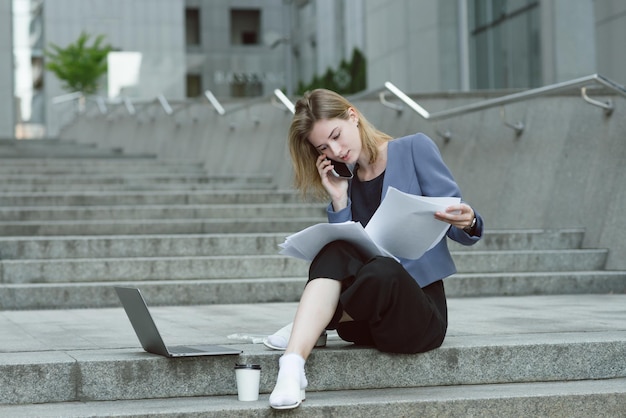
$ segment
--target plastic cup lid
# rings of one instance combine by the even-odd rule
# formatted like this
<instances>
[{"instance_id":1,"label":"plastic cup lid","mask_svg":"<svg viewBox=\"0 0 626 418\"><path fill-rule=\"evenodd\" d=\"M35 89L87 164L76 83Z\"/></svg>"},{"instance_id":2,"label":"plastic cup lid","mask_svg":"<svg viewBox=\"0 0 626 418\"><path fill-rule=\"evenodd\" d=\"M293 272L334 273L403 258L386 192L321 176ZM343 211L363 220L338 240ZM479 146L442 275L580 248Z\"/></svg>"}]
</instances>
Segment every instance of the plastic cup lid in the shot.
<instances>
[{"instance_id":1,"label":"plastic cup lid","mask_svg":"<svg viewBox=\"0 0 626 418\"><path fill-rule=\"evenodd\" d=\"M257 364L235 364L235 369L244 369L261 370L261 365Z\"/></svg>"}]
</instances>

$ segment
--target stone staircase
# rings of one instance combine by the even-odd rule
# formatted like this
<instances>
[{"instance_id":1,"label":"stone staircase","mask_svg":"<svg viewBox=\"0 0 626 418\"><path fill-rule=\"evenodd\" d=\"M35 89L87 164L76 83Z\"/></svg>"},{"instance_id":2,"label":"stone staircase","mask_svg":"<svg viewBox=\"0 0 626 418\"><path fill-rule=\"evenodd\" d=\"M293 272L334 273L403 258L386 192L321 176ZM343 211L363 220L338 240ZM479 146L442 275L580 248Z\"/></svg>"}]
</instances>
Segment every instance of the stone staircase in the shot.
<instances>
[{"instance_id":1,"label":"stone staircase","mask_svg":"<svg viewBox=\"0 0 626 418\"><path fill-rule=\"evenodd\" d=\"M316 349L306 365L309 384L306 402L294 412L273 412L266 404L275 379L279 352L267 350L258 340L291 320L306 277L307 263L277 255L277 247L287 234L325 219L323 205L301 202L295 192L275 189L270 175L248 176L209 175L203 165L185 161L165 161L149 155L133 155L60 141L0 141L0 336L0 416L203 416L395 416L579 416L626 417L626 272L604 270L608 249L583 249L584 230L489 230L478 245L467 248L450 243L459 273L445 280L451 318L449 336L441 348L421 355L391 355L345 344L331 332L327 348ZM166 359L142 351L111 286L130 283L141 288L167 343L232 345L243 349L241 357ZM237 402L233 362L256 362L262 364L261 399L257 402Z\"/></svg>"}]
</instances>

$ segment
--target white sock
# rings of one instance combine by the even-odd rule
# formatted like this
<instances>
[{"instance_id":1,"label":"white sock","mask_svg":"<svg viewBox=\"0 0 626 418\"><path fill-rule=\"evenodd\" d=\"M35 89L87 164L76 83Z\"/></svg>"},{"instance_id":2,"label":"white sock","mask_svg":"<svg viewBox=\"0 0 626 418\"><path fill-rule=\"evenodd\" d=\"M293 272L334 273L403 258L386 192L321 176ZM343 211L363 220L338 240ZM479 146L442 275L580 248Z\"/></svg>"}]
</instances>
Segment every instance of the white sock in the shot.
<instances>
[{"instance_id":1,"label":"white sock","mask_svg":"<svg viewBox=\"0 0 626 418\"><path fill-rule=\"evenodd\" d=\"M305 374L304 367L305 361L300 355L293 353L282 355L279 361L279 371L275 387L270 396L270 404L273 406L285 406L298 404L301 400L301 391L307 387L308 383Z\"/></svg>"},{"instance_id":2,"label":"white sock","mask_svg":"<svg viewBox=\"0 0 626 418\"><path fill-rule=\"evenodd\" d=\"M300 382L300 389L306 388L308 384L305 374L304 366L306 361L299 355L295 353L290 353L284 355L280 357L279 362L279 371L277 380L281 378L281 375L297 378Z\"/></svg>"}]
</instances>

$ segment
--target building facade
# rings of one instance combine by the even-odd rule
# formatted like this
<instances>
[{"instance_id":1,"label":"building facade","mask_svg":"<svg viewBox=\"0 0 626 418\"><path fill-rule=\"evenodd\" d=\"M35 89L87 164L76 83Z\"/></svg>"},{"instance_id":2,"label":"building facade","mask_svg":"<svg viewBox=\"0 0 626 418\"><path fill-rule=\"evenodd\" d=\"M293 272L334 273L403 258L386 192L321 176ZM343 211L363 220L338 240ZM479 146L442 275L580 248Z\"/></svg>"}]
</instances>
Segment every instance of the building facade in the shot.
<instances>
[{"instance_id":1,"label":"building facade","mask_svg":"<svg viewBox=\"0 0 626 418\"><path fill-rule=\"evenodd\" d=\"M43 49L52 43L61 46L74 42L83 31L94 35L103 34L115 50L109 58L109 73L100 94L111 100L121 96L137 101L154 99L158 94L174 101L197 96L208 90L221 99L267 96L278 87L293 96L300 85L305 85L350 59L356 49L363 54L367 63L366 89L379 88L387 79L408 92L468 91L478 89L533 88L595 73L599 73L619 83L626 83L626 55L622 51L626 36L626 2L619 0L225 0L0 0L0 133L0 137L54 136L59 130L59 113L67 111L62 85L51 72L45 71Z\"/></svg>"},{"instance_id":2,"label":"building facade","mask_svg":"<svg viewBox=\"0 0 626 418\"><path fill-rule=\"evenodd\" d=\"M245 97L269 95L276 88L284 89L291 96L299 82L306 82L323 73L329 68L336 67L339 62L350 57L354 48L364 49L363 0L265 0L217 0L209 2L201 0L185 0L185 13L187 84L187 97L199 96L203 90L210 90L218 97Z\"/></svg>"}]
</instances>

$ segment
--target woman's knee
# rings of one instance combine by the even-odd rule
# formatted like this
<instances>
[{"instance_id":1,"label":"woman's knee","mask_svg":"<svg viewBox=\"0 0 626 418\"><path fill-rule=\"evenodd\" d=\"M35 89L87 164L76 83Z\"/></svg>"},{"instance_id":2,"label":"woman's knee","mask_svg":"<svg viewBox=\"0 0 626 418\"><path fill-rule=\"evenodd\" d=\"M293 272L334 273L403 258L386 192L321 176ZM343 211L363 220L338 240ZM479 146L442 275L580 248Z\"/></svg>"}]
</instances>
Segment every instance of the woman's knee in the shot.
<instances>
[{"instance_id":1,"label":"woman's knee","mask_svg":"<svg viewBox=\"0 0 626 418\"><path fill-rule=\"evenodd\" d=\"M309 279L314 279L318 277L326 277L338 280L343 280L354 276L368 259L353 245L345 241L333 241L322 248L312 262L309 268Z\"/></svg>"},{"instance_id":2,"label":"woman's knee","mask_svg":"<svg viewBox=\"0 0 626 418\"><path fill-rule=\"evenodd\" d=\"M319 252L314 260L320 258L325 258L330 257L334 259L339 258L344 259L342 258L354 257L359 259L363 259L363 254L352 244L346 241L341 240L337 240L329 243L324 246Z\"/></svg>"},{"instance_id":3,"label":"woman's knee","mask_svg":"<svg viewBox=\"0 0 626 418\"><path fill-rule=\"evenodd\" d=\"M407 287L419 287L417 283L403 267L400 263L393 259L388 257L374 257L363 266L358 273L357 279L370 286L382 286L386 288L392 288L403 289Z\"/></svg>"}]
</instances>

